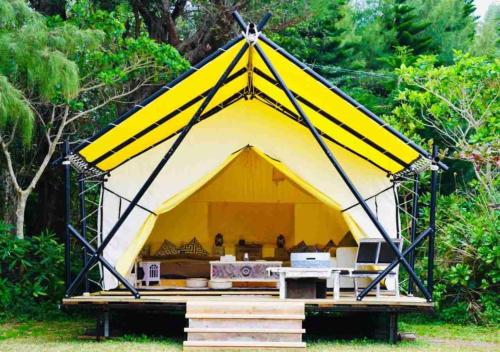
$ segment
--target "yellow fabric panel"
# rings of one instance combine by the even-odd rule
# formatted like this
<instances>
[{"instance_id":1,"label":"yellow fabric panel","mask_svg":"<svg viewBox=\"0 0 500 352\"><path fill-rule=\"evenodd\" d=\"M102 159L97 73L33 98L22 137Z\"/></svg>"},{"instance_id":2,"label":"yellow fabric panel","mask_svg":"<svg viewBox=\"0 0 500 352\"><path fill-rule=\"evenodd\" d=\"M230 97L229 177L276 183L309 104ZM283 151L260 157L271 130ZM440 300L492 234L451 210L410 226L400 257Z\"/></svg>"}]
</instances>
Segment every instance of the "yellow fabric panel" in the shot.
<instances>
[{"instance_id":1,"label":"yellow fabric panel","mask_svg":"<svg viewBox=\"0 0 500 352\"><path fill-rule=\"evenodd\" d=\"M100 156L136 134L145 128L149 126L195 97L214 86L217 81L244 44L244 40L241 40L226 51L183 80L129 117L80 151L80 154L89 162L91 162ZM233 73L246 66L248 61L248 55L244 54L232 72Z\"/></svg>"},{"instance_id":2,"label":"yellow fabric panel","mask_svg":"<svg viewBox=\"0 0 500 352\"><path fill-rule=\"evenodd\" d=\"M389 171L394 173L400 171L402 167L397 163L382 153L329 120L307 106L299 102L302 108L313 124L317 128L338 142L357 152ZM283 106L289 109L295 113L295 109L291 104L283 91L266 80L256 75L254 79L255 86L276 101L280 102Z\"/></svg>"},{"instance_id":3,"label":"yellow fabric panel","mask_svg":"<svg viewBox=\"0 0 500 352\"><path fill-rule=\"evenodd\" d=\"M127 274L133 264L135 259L146 242L154 226L158 216L154 214L150 214L146 219L144 223L132 242L130 244L125 252L116 262L115 269L123 275ZM158 208L155 212L157 214L165 213L177 206L200 188L218 173L233 161L240 153L234 153L225 160L225 162L211 172L206 174L190 187L178 193L169 199Z\"/></svg>"},{"instance_id":4,"label":"yellow fabric panel","mask_svg":"<svg viewBox=\"0 0 500 352\"><path fill-rule=\"evenodd\" d=\"M260 44L266 54L272 63L274 67L285 81L289 88L323 110L341 121L384 148L394 153L401 159L407 162L415 160L418 156L417 152L363 113L339 96L325 86L265 43L261 41ZM264 62L258 55L254 55L253 59L254 67L258 67L262 71L272 77Z\"/></svg>"},{"instance_id":5,"label":"yellow fabric panel","mask_svg":"<svg viewBox=\"0 0 500 352\"><path fill-rule=\"evenodd\" d=\"M230 165L221 171L189 199L193 201L202 202L241 202L262 203L266 202L271 203L308 203L312 202L317 203L318 201L315 197L311 195L312 190L308 193L287 175L292 175L290 171L283 172L275 167L274 164L283 169L283 164L275 161L260 152L255 148L245 148L239 152L238 157L232 161ZM285 177L279 177L278 172Z\"/></svg>"},{"instance_id":6,"label":"yellow fabric panel","mask_svg":"<svg viewBox=\"0 0 500 352\"><path fill-rule=\"evenodd\" d=\"M159 142L165 138L183 128L190 120L203 101L203 99L198 102L169 120L118 151L96 165L102 170L110 170L117 166L126 160L136 155L151 146ZM231 97L231 96L245 87L247 83L247 78L244 73L243 75L235 79L219 89L217 93L205 109L206 112Z\"/></svg>"},{"instance_id":7,"label":"yellow fabric panel","mask_svg":"<svg viewBox=\"0 0 500 352\"><path fill-rule=\"evenodd\" d=\"M213 234L210 239L208 228L208 203L194 202L186 200L170 211L163 214L157 218L155 225L147 241L150 246L150 252L153 256L165 239L170 241L178 246L188 242L194 237L210 252L213 241Z\"/></svg>"},{"instance_id":8,"label":"yellow fabric panel","mask_svg":"<svg viewBox=\"0 0 500 352\"><path fill-rule=\"evenodd\" d=\"M350 215L343 211L342 215L355 240L359 243L360 240L364 238L368 237L359 227L355 221L354 221Z\"/></svg>"},{"instance_id":9,"label":"yellow fabric panel","mask_svg":"<svg viewBox=\"0 0 500 352\"><path fill-rule=\"evenodd\" d=\"M309 245L316 245L323 247L332 239L337 245L349 230L340 212L324 205L320 203L301 204L296 204L295 211L295 243L302 241Z\"/></svg>"},{"instance_id":10,"label":"yellow fabric panel","mask_svg":"<svg viewBox=\"0 0 500 352\"><path fill-rule=\"evenodd\" d=\"M226 248L234 246L241 238L248 243L257 243L271 246L275 245L277 236L283 234L287 243L293 243L294 239L294 204L290 203L265 203L243 202L209 202L208 224L209 232L212 241L217 233L223 234Z\"/></svg>"}]
</instances>

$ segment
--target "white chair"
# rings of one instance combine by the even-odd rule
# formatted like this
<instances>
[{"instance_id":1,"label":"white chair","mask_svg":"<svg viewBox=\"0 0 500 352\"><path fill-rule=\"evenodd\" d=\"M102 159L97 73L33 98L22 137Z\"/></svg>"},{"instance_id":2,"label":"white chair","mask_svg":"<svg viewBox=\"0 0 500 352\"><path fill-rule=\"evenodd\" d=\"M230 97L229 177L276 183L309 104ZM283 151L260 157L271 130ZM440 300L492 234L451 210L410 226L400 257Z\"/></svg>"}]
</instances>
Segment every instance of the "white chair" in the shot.
<instances>
[{"instance_id":1,"label":"white chair","mask_svg":"<svg viewBox=\"0 0 500 352\"><path fill-rule=\"evenodd\" d=\"M354 295L357 296L359 288L359 284L358 280L363 279L369 279L373 280L389 265L396 259L396 256L388 244L382 239L362 239L359 244L354 265L354 269L346 273L341 273L341 278L352 279L354 286ZM400 297L398 276L399 264L386 276L386 288L393 288L396 296ZM402 239L393 239L395 245L401 252L402 246ZM376 287L376 296L380 297L380 281ZM374 270L373 266L377 267Z\"/></svg>"},{"instance_id":2,"label":"white chair","mask_svg":"<svg viewBox=\"0 0 500 352\"><path fill-rule=\"evenodd\" d=\"M146 286L150 286L151 283L159 283L160 281L160 262L156 261L144 261L139 263L139 265L144 271L144 276L142 280L141 281L145 282Z\"/></svg>"}]
</instances>

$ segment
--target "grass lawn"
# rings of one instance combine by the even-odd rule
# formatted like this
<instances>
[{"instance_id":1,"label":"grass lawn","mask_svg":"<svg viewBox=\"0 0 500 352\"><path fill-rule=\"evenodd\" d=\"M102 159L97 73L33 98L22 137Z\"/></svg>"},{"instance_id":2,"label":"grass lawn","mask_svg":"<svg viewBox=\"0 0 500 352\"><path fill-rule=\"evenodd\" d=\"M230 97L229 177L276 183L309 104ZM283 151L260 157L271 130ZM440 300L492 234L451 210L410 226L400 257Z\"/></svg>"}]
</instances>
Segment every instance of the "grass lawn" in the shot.
<instances>
[{"instance_id":1,"label":"grass lawn","mask_svg":"<svg viewBox=\"0 0 500 352\"><path fill-rule=\"evenodd\" d=\"M143 335L135 336L127 336L102 342L86 341L78 338L85 328L93 326L94 322L83 318L63 318L39 322L9 322L0 324L0 352L48 351L52 352L75 351L125 352L130 351L182 351L182 335L175 338L157 338ZM340 341L319 339L308 339L308 351L391 351L395 350L400 351L500 351L500 329L472 326L463 326L430 321L422 323L407 321L400 323L400 331L417 332L417 341L400 343L395 346L384 343L367 340Z\"/></svg>"}]
</instances>

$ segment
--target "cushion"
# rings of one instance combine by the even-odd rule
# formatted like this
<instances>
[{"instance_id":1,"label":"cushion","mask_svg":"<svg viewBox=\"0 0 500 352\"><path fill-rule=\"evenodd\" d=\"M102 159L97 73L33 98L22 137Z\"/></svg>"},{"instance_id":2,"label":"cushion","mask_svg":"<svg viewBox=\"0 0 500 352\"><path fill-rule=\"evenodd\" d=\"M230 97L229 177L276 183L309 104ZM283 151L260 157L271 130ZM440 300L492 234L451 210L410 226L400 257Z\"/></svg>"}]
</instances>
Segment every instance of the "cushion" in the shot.
<instances>
[{"instance_id":1,"label":"cushion","mask_svg":"<svg viewBox=\"0 0 500 352\"><path fill-rule=\"evenodd\" d=\"M200 242L194 237L191 241L187 243L180 246L179 250L181 254L189 255L204 256L208 256L208 252L204 249Z\"/></svg>"},{"instance_id":2,"label":"cushion","mask_svg":"<svg viewBox=\"0 0 500 352\"><path fill-rule=\"evenodd\" d=\"M320 252L320 250L315 246L313 246L307 245L303 240L296 245L292 247L287 251L290 253L299 253L316 252Z\"/></svg>"},{"instance_id":3,"label":"cushion","mask_svg":"<svg viewBox=\"0 0 500 352\"><path fill-rule=\"evenodd\" d=\"M164 256L175 255L179 254L179 248L174 244L168 240L164 240L160 248L156 251L155 256L160 256L158 257Z\"/></svg>"}]
</instances>

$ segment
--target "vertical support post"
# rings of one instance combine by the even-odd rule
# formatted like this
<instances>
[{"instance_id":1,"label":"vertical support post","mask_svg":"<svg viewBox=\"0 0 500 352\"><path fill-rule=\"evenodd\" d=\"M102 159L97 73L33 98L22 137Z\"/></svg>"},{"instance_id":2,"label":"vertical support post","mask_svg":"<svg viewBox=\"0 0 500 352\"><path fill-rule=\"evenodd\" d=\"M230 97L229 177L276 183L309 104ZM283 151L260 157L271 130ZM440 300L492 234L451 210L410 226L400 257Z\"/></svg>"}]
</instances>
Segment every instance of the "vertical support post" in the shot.
<instances>
[{"instance_id":1,"label":"vertical support post","mask_svg":"<svg viewBox=\"0 0 500 352\"><path fill-rule=\"evenodd\" d=\"M430 190L431 194L430 201L430 206L429 225L431 232L429 236L428 249L428 263L427 284L429 292L432 296L434 283L433 280L434 258L435 247L434 249L435 239L435 234L436 230L435 225L436 205L438 174L437 175L438 169L437 161L438 157L438 146L435 144L433 144L432 156L431 177L431 186Z\"/></svg>"},{"instance_id":2,"label":"vertical support post","mask_svg":"<svg viewBox=\"0 0 500 352\"><path fill-rule=\"evenodd\" d=\"M388 333L389 333L388 339L390 344L396 344L398 340L398 313L392 312L390 312L389 315L388 329L389 329Z\"/></svg>"},{"instance_id":3,"label":"vertical support post","mask_svg":"<svg viewBox=\"0 0 500 352\"><path fill-rule=\"evenodd\" d=\"M413 190L412 215L410 234L411 238L411 244L415 241L417 229L418 215L419 186L419 174L415 173L414 177ZM408 295L412 297L414 290L414 283L411 277L409 277L408 284ZM415 266L415 260L416 256L414 251L411 251L409 257L410 267L414 270Z\"/></svg>"},{"instance_id":4,"label":"vertical support post","mask_svg":"<svg viewBox=\"0 0 500 352\"><path fill-rule=\"evenodd\" d=\"M70 205L70 187L71 167L69 159L69 143L66 139L63 149L64 157L63 165L64 171L63 179L64 185L64 218L65 254L65 285L66 289L70 286L71 280L71 246L71 236L69 231L69 227L71 220Z\"/></svg>"},{"instance_id":5,"label":"vertical support post","mask_svg":"<svg viewBox=\"0 0 500 352\"><path fill-rule=\"evenodd\" d=\"M86 232L87 229L86 224L86 218L85 195L85 182L84 173L80 173L78 182L79 184L79 191L80 223L81 227L80 231L82 236L85 240L87 239ZM86 247L82 246L83 265L86 265L88 260L88 252ZM88 274L85 274L84 279L84 292L89 292L89 287Z\"/></svg>"},{"instance_id":6,"label":"vertical support post","mask_svg":"<svg viewBox=\"0 0 500 352\"><path fill-rule=\"evenodd\" d=\"M109 311L105 311L103 315L103 334L104 338L109 338L110 334L110 315Z\"/></svg>"}]
</instances>

